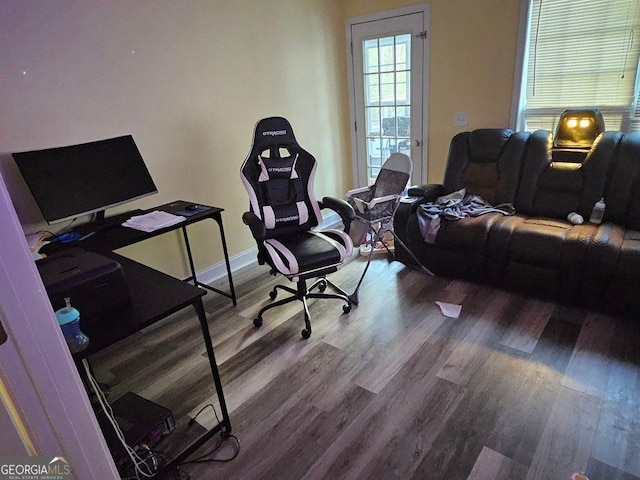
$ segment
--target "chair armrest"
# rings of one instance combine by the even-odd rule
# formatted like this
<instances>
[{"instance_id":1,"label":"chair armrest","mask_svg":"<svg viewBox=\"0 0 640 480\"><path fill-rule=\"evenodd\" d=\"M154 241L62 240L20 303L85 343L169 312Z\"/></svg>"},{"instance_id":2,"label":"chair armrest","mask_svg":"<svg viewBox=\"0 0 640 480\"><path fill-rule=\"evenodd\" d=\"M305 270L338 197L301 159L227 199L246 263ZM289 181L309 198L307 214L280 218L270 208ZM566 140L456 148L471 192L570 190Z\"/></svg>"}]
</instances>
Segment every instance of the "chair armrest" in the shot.
<instances>
[{"instance_id":1,"label":"chair armrest","mask_svg":"<svg viewBox=\"0 0 640 480\"><path fill-rule=\"evenodd\" d=\"M379 204L398 200L400 197L400 195L395 195L391 194L393 195L389 195L381 197L377 197L372 200L368 203L368 208L372 208Z\"/></svg>"},{"instance_id":2,"label":"chair armrest","mask_svg":"<svg viewBox=\"0 0 640 480\"><path fill-rule=\"evenodd\" d=\"M422 196L424 202L433 202L437 198L443 194L443 185L439 184L428 184L424 185L416 185L409 187L408 192L408 196L412 196L417 197Z\"/></svg>"},{"instance_id":3,"label":"chair armrest","mask_svg":"<svg viewBox=\"0 0 640 480\"><path fill-rule=\"evenodd\" d=\"M360 187L362 188L353 189L346 192L346 198L348 198L355 194L363 193L366 192L370 191L371 187Z\"/></svg>"},{"instance_id":4,"label":"chair armrest","mask_svg":"<svg viewBox=\"0 0 640 480\"><path fill-rule=\"evenodd\" d=\"M391 207L395 209L395 205L401 197L398 195L388 195L381 197L377 197L368 202L356 197L353 198L353 202L357 210L359 215L371 214L374 209L379 205L383 205L389 203L391 204Z\"/></svg>"},{"instance_id":5,"label":"chair armrest","mask_svg":"<svg viewBox=\"0 0 640 480\"><path fill-rule=\"evenodd\" d=\"M328 208L336 212L341 218L344 225L345 231L348 233L351 222L355 217L355 212L353 208L350 204L343 200L337 198L331 197L323 197L322 202L319 202L320 208Z\"/></svg>"},{"instance_id":6,"label":"chair armrest","mask_svg":"<svg viewBox=\"0 0 640 480\"><path fill-rule=\"evenodd\" d=\"M242 217L244 224L248 225L255 240L261 241L265 239L266 235L266 228L264 224L260 218L252 212L245 212Z\"/></svg>"},{"instance_id":7,"label":"chair armrest","mask_svg":"<svg viewBox=\"0 0 640 480\"><path fill-rule=\"evenodd\" d=\"M354 209L355 210L357 210L357 214L364 214L365 212L368 208L368 203L365 201L357 197L355 197L351 199L353 203Z\"/></svg>"}]
</instances>

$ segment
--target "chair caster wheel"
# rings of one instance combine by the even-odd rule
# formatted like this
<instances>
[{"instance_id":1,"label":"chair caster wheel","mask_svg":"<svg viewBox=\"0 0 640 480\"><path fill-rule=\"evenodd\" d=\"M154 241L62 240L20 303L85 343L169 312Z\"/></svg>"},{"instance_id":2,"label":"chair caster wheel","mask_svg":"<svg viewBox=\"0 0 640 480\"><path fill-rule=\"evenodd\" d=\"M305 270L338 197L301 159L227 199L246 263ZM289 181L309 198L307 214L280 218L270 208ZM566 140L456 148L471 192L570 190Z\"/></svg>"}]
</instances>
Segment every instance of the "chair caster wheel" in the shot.
<instances>
[{"instance_id":1,"label":"chair caster wheel","mask_svg":"<svg viewBox=\"0 0 640 480\"><path fill-rule=\"evenodd\" d=\"M256 318L253 321L255 328L260 328L262 326L263 322L262 318L258 318L260 317Z\"/></svg>"},{"instance_id":2,"label":"chair caster wheel","mask_svg":"<svg viewBox=\"0 0 640 480\"><path fill-rule=\"evenodd\" d=\"M269 297L272 299L270 300L275 300L277 296L277 290L273 289L275 290L273 290L269 292Z\"/></svg>"},{"instance_id":3,"label":"chair caster wheel","mask_svg":"<svg viewBox=\"0 0 640 480\"><path fill-rule=\"evenodd\" d=\"M350 304L348 305L344 305L343 308L343 312L344 314L348 314L351 311L352 307Z\"/></svg>"},{"instance_id":4,"label":"chair caster wheel","mask_svg":"<svg viewBox=\"0 0 640 480\"><path fill-rule=\"evenodd\" d=\"M301 332L302 337L305 339L306 339L310 338L311 332L309 330L305 329L304 328Z\"/></svg>"},{"instance_id":5,"label":"chair caster wheel","mask_svg":"<svg viewBox=\"0 0 640 480\"><path fill-rule=\"evenodd\" d=\"M318 285L318 289L321 293L325 291L327 287L327 283L326 282L322 282Z\"/></svg>"}]
</instances>

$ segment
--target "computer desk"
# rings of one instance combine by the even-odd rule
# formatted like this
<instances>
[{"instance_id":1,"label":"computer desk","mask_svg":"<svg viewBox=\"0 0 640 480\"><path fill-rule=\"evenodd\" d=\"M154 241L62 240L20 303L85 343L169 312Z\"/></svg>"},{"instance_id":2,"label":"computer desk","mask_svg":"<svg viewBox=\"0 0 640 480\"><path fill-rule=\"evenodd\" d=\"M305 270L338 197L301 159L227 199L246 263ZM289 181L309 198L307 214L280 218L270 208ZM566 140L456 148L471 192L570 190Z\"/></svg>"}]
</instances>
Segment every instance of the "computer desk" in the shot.
<instances>
[{"instance_id":1,"label":"computer desk","mask_svg":"<svg viewBox=\"0 0 640 480\"><path fill-rule=\"evenodd\" d=\"M206 293L205 288L230 298L235 306L236 301L221 213L223 209L218 207L202 206L197 212L190 215L181 223L151 232L145 232L121 226L120 223L128 218L128 214L107 218L108 226L96 231L81 241L68 244L52 243L40 250L50 254L74 247L96 252L115 260L121 265L130 294L131 302L122 308L94 318L82 317L81 328L91 339L88 348L72 356L80 368L82 360L189 306L193 307L199 320L222 417L221 422L208 432L197 424L182 426L176 418L177 428L162 443L170 460L162 472L167 472L184 460L218 432L228 436L232 430L202 299ZM118 254L113 251L178 229L182 230L192 276L183 281L173 277ZM207 219L215 220L219 227L229 283L230 292L225 292L198 281L196 274L187 232L187 226ZM139 215L151 211L160 210L176 214L192 203L179 200L144 211L134 212ZM83 369L79 368L80 374L84 377Z\"/></svg>"},{"instance_id":2,"label":"computer desk","mask_svg":"<svg viewBox=\"0 0 640 480\"><path fill-rule=\"evenodd\" d=\"M99 253L112 251L141 242L174 230L181 229L187 253L191 276L184 281L192 281L195 285L217 293L230 298L235 306L237 302L232 276L221 214L225 210L218 207L200 205L201 209L195 213L186 216L186 220L177 224L151 232L145 232L121 226L120 223L124 221L129 217L131 213L118 215L116 223L106 228L101 229L85 239L75 243L74 246ZM188 226L208 219L214 220L218 224L221 238L229 286L229 293L198 281L187 231ZM174 214L184 211L187 205L191 205L195 203L179 200L143 211L136 212L137 215L159 210ZM57 251L59 247L54 247L48 251ZM106 222L113 221L110 217Z\"/></svg>"}]
</instances>

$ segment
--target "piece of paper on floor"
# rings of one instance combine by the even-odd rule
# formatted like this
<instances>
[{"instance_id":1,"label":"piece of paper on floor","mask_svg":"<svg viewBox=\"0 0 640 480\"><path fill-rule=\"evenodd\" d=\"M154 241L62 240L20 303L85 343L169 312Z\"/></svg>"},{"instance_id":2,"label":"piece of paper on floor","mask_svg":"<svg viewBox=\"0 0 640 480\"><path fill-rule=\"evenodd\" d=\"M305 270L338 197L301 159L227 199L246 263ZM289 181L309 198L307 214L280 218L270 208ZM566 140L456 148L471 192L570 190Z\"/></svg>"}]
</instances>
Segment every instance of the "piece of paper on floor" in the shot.
<instances>
[{"instance_id":1,"label":"piece of paper on floor","mask_svg":"<svg viewBox=\"0 0 640 480\"><path fill-rule=\"evenodd\" d=\"M436 301L436 305L438 305L443 315L452 318L458 318L460 314L462 309L462 305L448 303L444 302Z\"/></svg>"}]
</instances>

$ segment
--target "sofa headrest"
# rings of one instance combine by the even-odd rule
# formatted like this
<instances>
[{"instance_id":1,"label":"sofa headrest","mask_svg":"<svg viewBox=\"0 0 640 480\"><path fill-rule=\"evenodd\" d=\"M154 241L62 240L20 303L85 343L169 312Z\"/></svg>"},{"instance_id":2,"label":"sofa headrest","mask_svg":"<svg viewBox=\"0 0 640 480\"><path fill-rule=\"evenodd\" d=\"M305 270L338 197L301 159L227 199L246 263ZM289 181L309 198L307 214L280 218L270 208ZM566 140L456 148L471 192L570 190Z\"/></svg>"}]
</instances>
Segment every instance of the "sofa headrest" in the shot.
<instances>
[{"instance_id":1,"label":"sofa headrest","mask_svg":"<svg viewBox=\"0 0 640 480\"><path fill-rule=\"evenodd\" d=\"M492 163L497 162L504 147L514 132L509 129L477 129L469 133L469 153L472 161L482 163Z\"/></svg>"}]
</instances>

